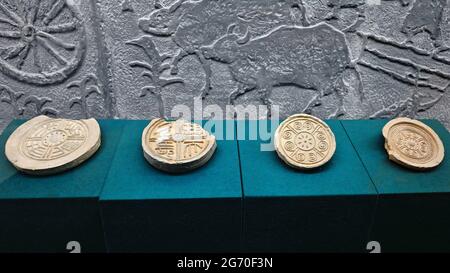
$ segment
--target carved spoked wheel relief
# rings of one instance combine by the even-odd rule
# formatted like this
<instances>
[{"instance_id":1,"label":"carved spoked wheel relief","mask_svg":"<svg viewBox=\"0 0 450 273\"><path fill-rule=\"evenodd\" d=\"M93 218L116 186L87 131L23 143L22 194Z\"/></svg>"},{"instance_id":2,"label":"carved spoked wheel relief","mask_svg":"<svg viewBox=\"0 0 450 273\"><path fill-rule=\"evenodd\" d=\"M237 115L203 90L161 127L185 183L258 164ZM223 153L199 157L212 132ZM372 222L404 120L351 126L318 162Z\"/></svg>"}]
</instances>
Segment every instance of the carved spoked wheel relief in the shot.
<instances>
[{"instance_id":1,"label":"carved spoked wheel relief","mask_svg":"<svg viewBox=\"0 0 450 273\"><path fill-rule=\"evenodd\" d=\"M47 1L42 0L14 2L0 0L0 71L5 74L17 80L33 84L43 85L56 83L64 80L79 67L84 57L86 50L86 40L83 22L76 8L65 0Z\"/></svg>"},{"instance_id":2,"label":"carved spoked wheel relief","mask_svg":"<svg viewBox=\"0 0 450 273\"><path fill-rule=\"evenodd\" d=\"M86 126L82 122L69 120L49 120L38 125L30 131L28 135L25 136L21 145L21 151L26 156L36 160L53 160L68 155L83 145L87 138L88 130Z\"/></svg>"},{"instance_id":3,"label":"carved spoked wheel relief","mask_svg":"<svg viewBox=\"0 0 450 273\"><path fill-rule=\"evenodd\" d=\"M331 158L334 153L336 145L334 135L329 127L321 120L309 115L303 114L298 114L290 117L283 122L277 129L275 135L275 147L277 152L281 159L294 168L303 169L308 169L317 167L326 163Z\"/></svg>"},{"instance_id":4,"label":"carved spoked wheel relief","mask_svg":"<svg viewBox=\"0 0 450 273\"><path fill-rule=\"evenodd\" d=\"M432 168L440 164L444 156L444 148L442 142L438 136L430 127L419 121L406 118L398 118L387 123L383 129L383 135L385 138L385 147L391 160L406 167L414 169L425 169Z\"/></svg>"}]
</instances>

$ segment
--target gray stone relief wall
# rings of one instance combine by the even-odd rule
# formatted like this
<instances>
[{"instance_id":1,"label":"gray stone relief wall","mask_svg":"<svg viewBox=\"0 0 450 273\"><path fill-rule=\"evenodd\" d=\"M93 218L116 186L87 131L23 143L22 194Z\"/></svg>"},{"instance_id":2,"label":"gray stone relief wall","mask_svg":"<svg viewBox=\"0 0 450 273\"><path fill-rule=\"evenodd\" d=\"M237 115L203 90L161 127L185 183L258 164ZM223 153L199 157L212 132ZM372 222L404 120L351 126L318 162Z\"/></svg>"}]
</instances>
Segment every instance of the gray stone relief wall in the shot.
<instances>
[{"instance_id":1,"label":"gray stone relief wall","mask_svg":"<svg viewBox=\"0 0 450 273\"><path fill-rule=\"evenodd\" d=\"M104 84L103 69L100 65L99 44L100 40L98 36L96 15L93 3L86 1L67 1L63 0L51 1L37 1L0 0L0 128L4 127L12 118L25 118L43 114L51 116L80 118L90 116L101 118L111 116L110 112L115 108L112 103L112 96Z\"/></svg>"},{"instance_id":2,"label":"gray stone relief wall","mask_svg":"<svg viewBox=\"0 0 450 273\"><path fill-rule=\"evenodd\" d=\"M80 118L84 117L138 119L147 119L160 116L170 117L174 105L183 104L193 107L194 98L203 98L204 106L216 104L224 108L227 104L242 105L279 105L282 118L298 112L308 112L323 118L355 119L406 116L417 118L437 118L450 129L450 96L448 92L450 79L450 1L444 0L199 0L0 0L0 132L11 119L46 114L54 116Z\"/></svg>"}]
</instances>

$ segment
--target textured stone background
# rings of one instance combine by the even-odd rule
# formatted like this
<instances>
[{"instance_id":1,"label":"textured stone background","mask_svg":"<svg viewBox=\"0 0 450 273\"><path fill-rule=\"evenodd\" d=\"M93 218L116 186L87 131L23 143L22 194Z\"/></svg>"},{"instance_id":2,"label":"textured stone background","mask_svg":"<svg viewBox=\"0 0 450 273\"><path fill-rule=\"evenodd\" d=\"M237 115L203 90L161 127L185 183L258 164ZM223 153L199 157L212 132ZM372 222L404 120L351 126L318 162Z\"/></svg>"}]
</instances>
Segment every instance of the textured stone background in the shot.
<instances>
[{"instance_id":1,"label":"textured stone background","mask_svg":"<svg viewBox=\"0 0 450 273\"><path fill-rule=\"evenodd\" d=\"M146 0L0 0L0 132L11 119L46 114L54 116L80 118L84 117L141 119L162 116L169 117L174 106L182 103L192 108L195 97L204 97L204 105L217 104L224 108L226 104L245 105L275 104L280 106L281 117L305 111L323 118L335 117L345 119L408 116L418 118L437 118L450 128L450 96L448 92L450 78L450 2L445 0L269 0L212 0L208 1Z\"/></svg>"}]
</instances>

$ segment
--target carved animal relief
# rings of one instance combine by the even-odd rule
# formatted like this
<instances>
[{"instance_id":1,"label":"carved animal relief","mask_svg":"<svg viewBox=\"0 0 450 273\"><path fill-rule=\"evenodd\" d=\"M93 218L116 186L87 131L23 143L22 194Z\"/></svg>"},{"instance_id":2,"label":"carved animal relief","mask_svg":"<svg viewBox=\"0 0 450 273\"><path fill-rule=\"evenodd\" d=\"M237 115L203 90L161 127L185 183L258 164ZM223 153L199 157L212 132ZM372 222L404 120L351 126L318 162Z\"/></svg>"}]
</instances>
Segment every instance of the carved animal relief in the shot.
<instances>
[{"instance_id":1,"label":"carved animal relief","mask_svg":"<svg viewBox=\"0 0 450 273\"><path fill-rule=\"evenodd\" d=\"M206 97L211 93L216 97L223 82L216 82L229 79L228 72L234 83L223 96L229 98L228 103L258 104L258 100L269 107L274 104L281 106L281 117L293 112L313 113L323 118L370 118L406 116L421 116L422 111L432 113L440 109L450 83L448 45L443 27L448 19L447 0L418 1L398 0L382 0L379 5L371 5L363 0L333 1L309 1L293 0L281 1L235 0L212 1L175 0L171 1L156 1L150 13L138 19L138 27L146 34L138 39L139 45L149 51L162 50L163 44L177 49L152 54L160 63L152 74L178 75L175 80L179 83L184 82L183 92ZM195 56L205 77L184 78L186 71L179 71L179 63L189 55ZM173 98L165 84L153 84L142 89L153 93L161 106ZM383 30L379 17L400 21L387 31ZM279 100L283 97L274 92L286 93L289 98L302 97L287 104ZM381 88L382 83L401 86L395 93ZM200 91L189 89L192 83L204 82ZM400 18L388 18L387 9L393 9ZM145 40L157 41L161 44L157 47ZM218 72L214 70L226 68L227 72Z\"/></svg>"},{"instance_id":2,"label":"carved animal relief","mask_svg":"<svg viewBox=\"0 0 450 273\"><path fill-rule=\"evenodd\" d=\"M309 169L321 166L330 160L334 153L336 146L334 134L328 126L321 120L312 116L304 114L297 114L290 117L280 124L275 133L275 148L279 156L285 163L294 168L301 169Z\"/></svg>"},{"instance_id":3,"label":"carved animal relief","mask_svg":"<svg viewBox=\"0 0 450 273\"><path fill-rule=\"evenodd\" d=\"M399 164L409 168L423 170L435 167L441 163L444 157L444 147L442 142L439 137L430 127L419 121L406 118L397 118L387 123L383 129L383 135L385 139L385 147L391 160Z\"/></svg>"},{"instance_id":4,"label":"carved animal relief","mask_svg":"<svg viewBox=\"0 0 450 273\"><path fill-rule=\"evenodd\" d=\"M181 120L174 122L169 122L162 119L154 119L145 129L142 136L142 144L145 157L151 165L164 171L171 172L182 172L198 168L207 162L215 151L216 145L215 137L206 132L200 125Z\"/></svg>"},{"instance_id":5,"label":"carved animal relief","mask_svg":"<svg viewBox=\"0 0 450 273\"><path fill-rule=\"evenodd\" d=\"M132 118L171 117L173 107L182 104L192 109L192 99L199 97L205 98L204 104L217 105L224 110L227 105L257 106L263 104L268 106L268 111L251 112L261 118L270 116L271 105L278 106L280 117L284 118L295 113L307 113L323 118L348 118L352 119L409 117L414 118L437 118L449 129L450 43L450 8L448 0L382 0L377 2L362 0L157 0L84 1L64 0L0 0L0 120L0 124L5 124L13 117L28 117L41 114L62 115L74 118L87 117L115 117Z\"/></svg>"},{"instance_id":6,"label":"carved animal relief","mask_svg":"<svg viewBox=\"0 0 450 273\"><path fill-rule=\"evenodd\" d=\"M6 143L6 155L9 161L19 170L32 174L51 174L63 171L76 166L80 164L96 152L100 145L100 129L98 124L94 119L86 120L77 120L55 119L49 118L45 116L40 116L28 121L15 130Z\"/></svg>"}]
</instances>

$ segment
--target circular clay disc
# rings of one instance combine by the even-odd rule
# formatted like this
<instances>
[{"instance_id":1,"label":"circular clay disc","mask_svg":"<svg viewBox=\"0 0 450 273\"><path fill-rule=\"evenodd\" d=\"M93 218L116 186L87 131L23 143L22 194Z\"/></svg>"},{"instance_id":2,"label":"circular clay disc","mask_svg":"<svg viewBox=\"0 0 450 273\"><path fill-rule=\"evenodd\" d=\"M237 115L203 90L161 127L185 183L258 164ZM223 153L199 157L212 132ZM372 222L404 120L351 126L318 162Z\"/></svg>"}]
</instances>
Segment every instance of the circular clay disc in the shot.
<instances>
[{"instance_id":1,"label":"circular clay disc","mask_svg":"<svg viewBox=\"0 0 450 273\"><path fill-rule=\"evenodd\" d=\"M19 170L32 175L47 175L65 171L79 165L90 157L97 151L101 144L101 137L100 128L96 120L92 119L86 120L77 120L55 119L44 116L38 116L26 122L17 128L11 135L7 141L5 148L5 154L9 161Z\"/></svg>"},{"instance_id":2,"label":"circular clay disc","mask_svg":"<svg viewBox=\"0 0 450 273\"><path fill-rule=\"evenodd\" d=\"M200 125L182 120L174 121L168 121L161 119L153 119L150 123L144 130L142 136L142 145L145 157L150 164L160 170L172 173L180 173L192 170L202 166L211 158L216 148L216 142L215 137L203 129Z\"/></svg>"},{"instance_id":3,"label":"circular clay disc","mask_svg":"<svg viewBox=\"0 0 450 273\"><path fill-rule=\"evenodd\" d=\"M444 147L442 142L439 137L430 127L419 121L407 118L396 118L385 125L382 131L385 141L385 148L389 156L389 159L399 164L412 169L424 170L435 167L441 163L444 157Z\"/></svg>"},{"instance_id":4,"label":"circular clay disc","mask_svg":"<svg viewBox=\"0 0 450 273\"><path fill-rule=\"evenodd\" d=\"M318 167L328 162L334 154L336 147L335 137L329 126L319 119L310 115L304 114L297 114L289 117L279 125L275 133L275 149L278 155L285 163L294 168L299 169L310 169Z\"/></svg>"}]
</instances>

